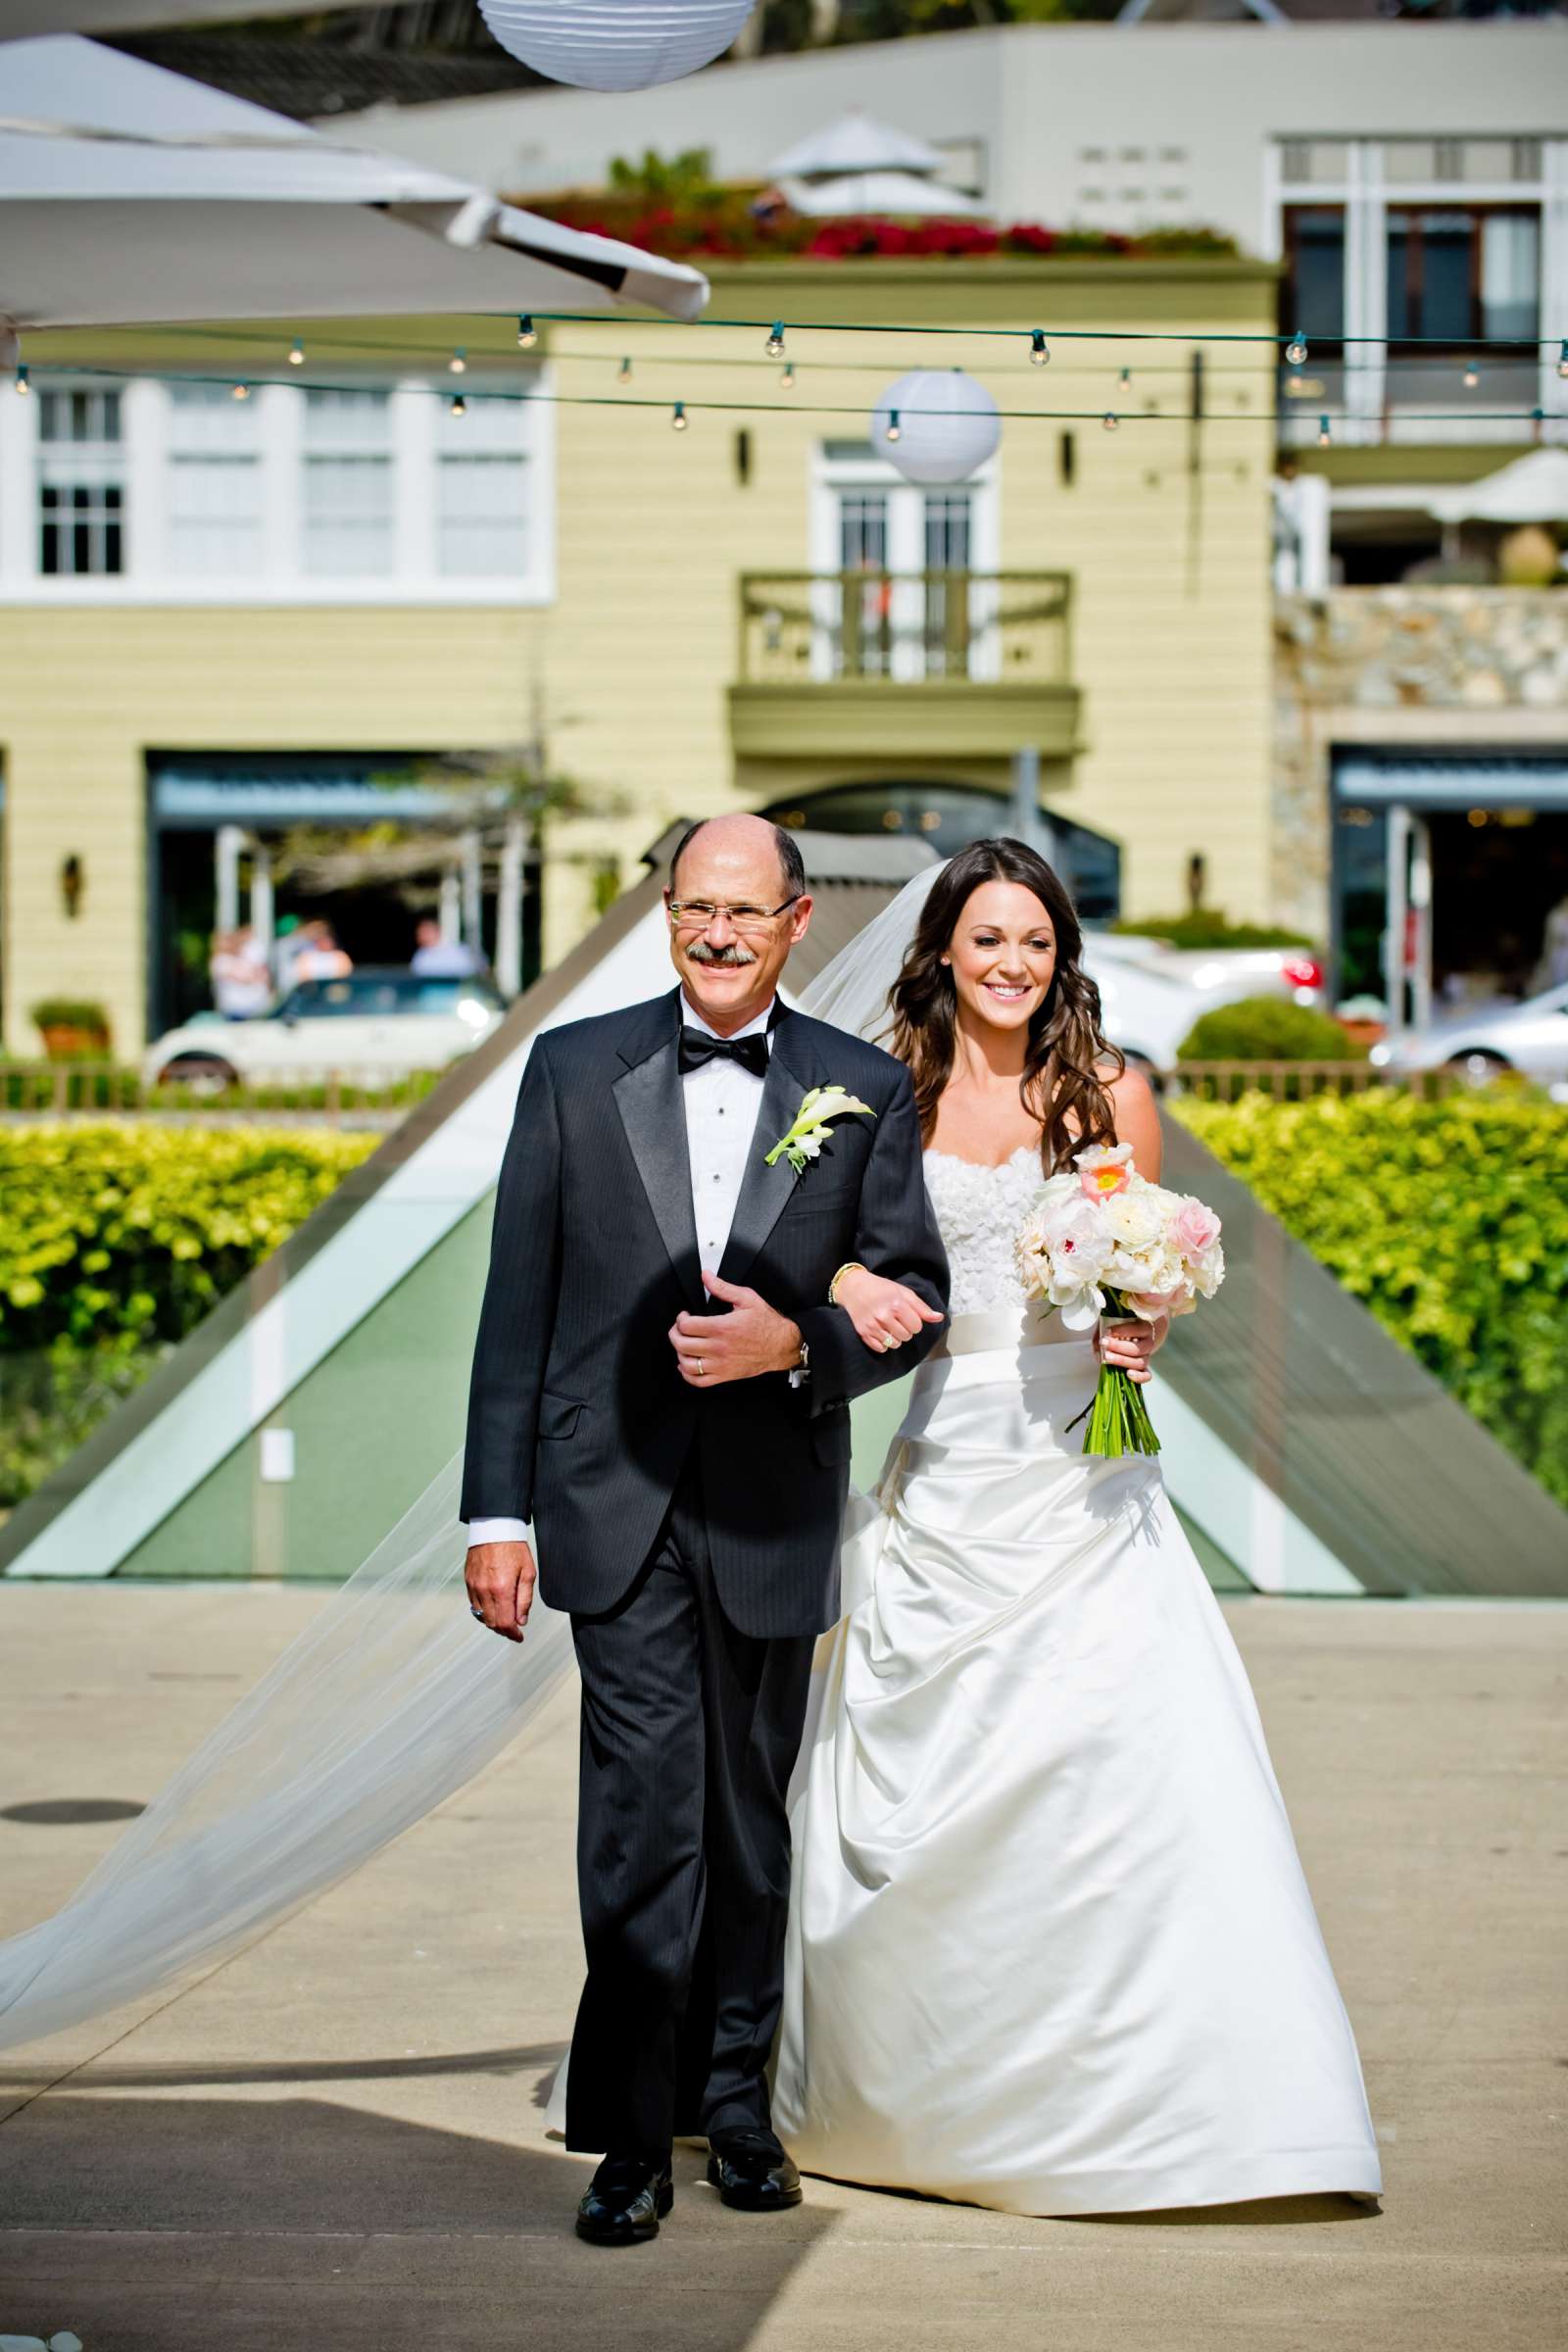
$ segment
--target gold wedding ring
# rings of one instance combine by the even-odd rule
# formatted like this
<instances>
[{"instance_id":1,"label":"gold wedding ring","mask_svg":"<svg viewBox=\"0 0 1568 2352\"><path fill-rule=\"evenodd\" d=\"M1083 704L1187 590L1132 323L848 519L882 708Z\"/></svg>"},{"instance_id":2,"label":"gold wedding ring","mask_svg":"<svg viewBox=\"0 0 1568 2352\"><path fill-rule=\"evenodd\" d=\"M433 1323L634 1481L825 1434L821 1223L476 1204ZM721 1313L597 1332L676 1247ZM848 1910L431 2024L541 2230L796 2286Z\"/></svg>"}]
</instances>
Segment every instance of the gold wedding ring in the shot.
<instances>
[{"instance_id":1,"label":"gold wedding ring","mask_svg":"<svg viewBox=\"0 0 1568 2352\"><path fill-rule=\"evenodd\" d=\"M695 1366L697 1377L700 1379L705 1376L703 1359L700 1355L695 1358Z\"/></svg>"}]
</instances>

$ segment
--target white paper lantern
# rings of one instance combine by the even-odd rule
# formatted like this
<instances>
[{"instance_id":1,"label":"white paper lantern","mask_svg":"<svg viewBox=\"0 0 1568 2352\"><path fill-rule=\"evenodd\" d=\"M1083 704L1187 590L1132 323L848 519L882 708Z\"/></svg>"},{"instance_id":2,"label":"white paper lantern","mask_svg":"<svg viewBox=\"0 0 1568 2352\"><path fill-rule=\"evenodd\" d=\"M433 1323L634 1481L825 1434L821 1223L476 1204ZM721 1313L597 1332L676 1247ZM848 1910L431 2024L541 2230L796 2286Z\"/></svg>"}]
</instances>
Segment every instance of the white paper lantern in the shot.
<instances>
[{"instance_id":1,"label":"white paper lantern","mask_svg":"<svg viewBox=\"0 0 1568 2352\"><path fill-rule=\"evenodd\" d=\"M883 395L872 417L871 436L874 452L887 458L908 481L923 484L955 483L968 478L994 454L1001 440L1001 421L996 401L986 388L959 368L948 370L914 370L898 379Z\"/></svg>"},{"instance_id":2,"label":"white paper lantern","mask_svg":"<svg viewBox=\"0 0 1568 2352\"><path fill-rule=\"evenodd\" d=\"M626 91L677 80L711 62L732 45L752 12L754 0L480 0L481 15L501 47L553 81L603 91Z\"/></svg>"}]
</instances>

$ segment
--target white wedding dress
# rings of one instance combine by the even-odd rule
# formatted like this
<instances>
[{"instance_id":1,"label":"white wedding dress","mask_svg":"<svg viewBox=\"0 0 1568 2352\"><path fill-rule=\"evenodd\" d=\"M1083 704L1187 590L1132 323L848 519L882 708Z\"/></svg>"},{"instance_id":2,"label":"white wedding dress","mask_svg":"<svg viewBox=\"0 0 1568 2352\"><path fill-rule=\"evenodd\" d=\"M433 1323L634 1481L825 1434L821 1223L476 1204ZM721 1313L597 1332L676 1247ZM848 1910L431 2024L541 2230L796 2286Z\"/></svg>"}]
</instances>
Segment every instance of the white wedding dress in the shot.
<instances>
[{"instance_id":1,"label":"white wedding dress","mask_svg":"<svg viewBox=\"0 0 1568 2352\"><path fill-rule=\"evenodd\" d=\"M991 1169L929 1152L925 1170L953 1266L952 1328L921 1369L876 1497L851 1499L844 1618L819 1645L813 1706L793 1793L794 1873L773 2121L804 2169L1038 2216L1154 2210L1320 2191L1378 2192L1380 2166L1351 2031L1331 1970L1244 1670L1215 1600L1168 1502L1155 1461L1086 1459L1066 1425L1088 1402L1099 1371L1091 1341L1026 1304L1011 1243L1041 1177L1033 1152Z\"/></svg>"}]
</instances>

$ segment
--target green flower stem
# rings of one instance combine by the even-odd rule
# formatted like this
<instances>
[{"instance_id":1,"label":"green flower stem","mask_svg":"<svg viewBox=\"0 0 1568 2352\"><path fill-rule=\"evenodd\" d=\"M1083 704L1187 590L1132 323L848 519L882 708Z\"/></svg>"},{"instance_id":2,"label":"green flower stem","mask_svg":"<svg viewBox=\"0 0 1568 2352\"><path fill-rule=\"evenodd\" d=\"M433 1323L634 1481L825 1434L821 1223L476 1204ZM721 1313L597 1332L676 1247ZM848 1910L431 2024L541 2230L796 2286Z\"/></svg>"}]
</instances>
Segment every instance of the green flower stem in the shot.
<instances>
[{"instance_id":1,"label":"green flower stem","mask_svg":"<svg viewBox=\"0 0 1568 2352\"><path fill-rule=\"evenodd\" d=\"M1102 1364L1091 1404L1066 1425L1069 1430L1087 1418L1088 1424L1082 1450L1086 1454L1115 1458L1134 1453L1153 1456L1160 1451L1160 1445L1147 1409L1140 1385L1122 1368ZM1106 1312L1116 1319L1127 1319L1130 1312L1117 1293L1106 1292Z\"/></svg>"}]
</instances>

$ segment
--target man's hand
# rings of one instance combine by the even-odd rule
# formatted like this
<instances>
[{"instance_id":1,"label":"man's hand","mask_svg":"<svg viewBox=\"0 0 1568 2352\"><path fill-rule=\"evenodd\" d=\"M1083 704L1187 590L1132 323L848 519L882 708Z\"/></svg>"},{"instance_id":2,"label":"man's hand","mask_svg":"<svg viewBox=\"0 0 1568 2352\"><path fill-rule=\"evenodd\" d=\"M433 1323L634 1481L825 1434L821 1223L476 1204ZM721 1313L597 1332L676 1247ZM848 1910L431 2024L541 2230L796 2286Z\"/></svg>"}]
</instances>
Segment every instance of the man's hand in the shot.
<instances>
[{"instance_id":1,"label":"man's hand","mask_svg":"<svg viewBox=\"0 0 1568 2352\"><path fill-rule=\"evenodd\" d=\"M479 1611L488 1629L511 1641L520 1642L532 1603L537 1573L530 1547L525 1542L503 1542L471 1545L466 1553L466 1580L471 1607Z\"/></svg>"},{"instance_id":2,"label":"man's hand","mask_svg":"<svg viewBox=\"0 0 1568 2352\"><path fill-rule=\"evenodd\" d=\"M704 1317L683 1310L668 1333L682 1378L689 1387L704 1389L793 1367L799 1359L801 1337L799 1326L773 1309L754 1290L728 1282L706 1269L702 1278L709 1295L730 1304L731 1313Z\"/></svg>"}]
</instances>

